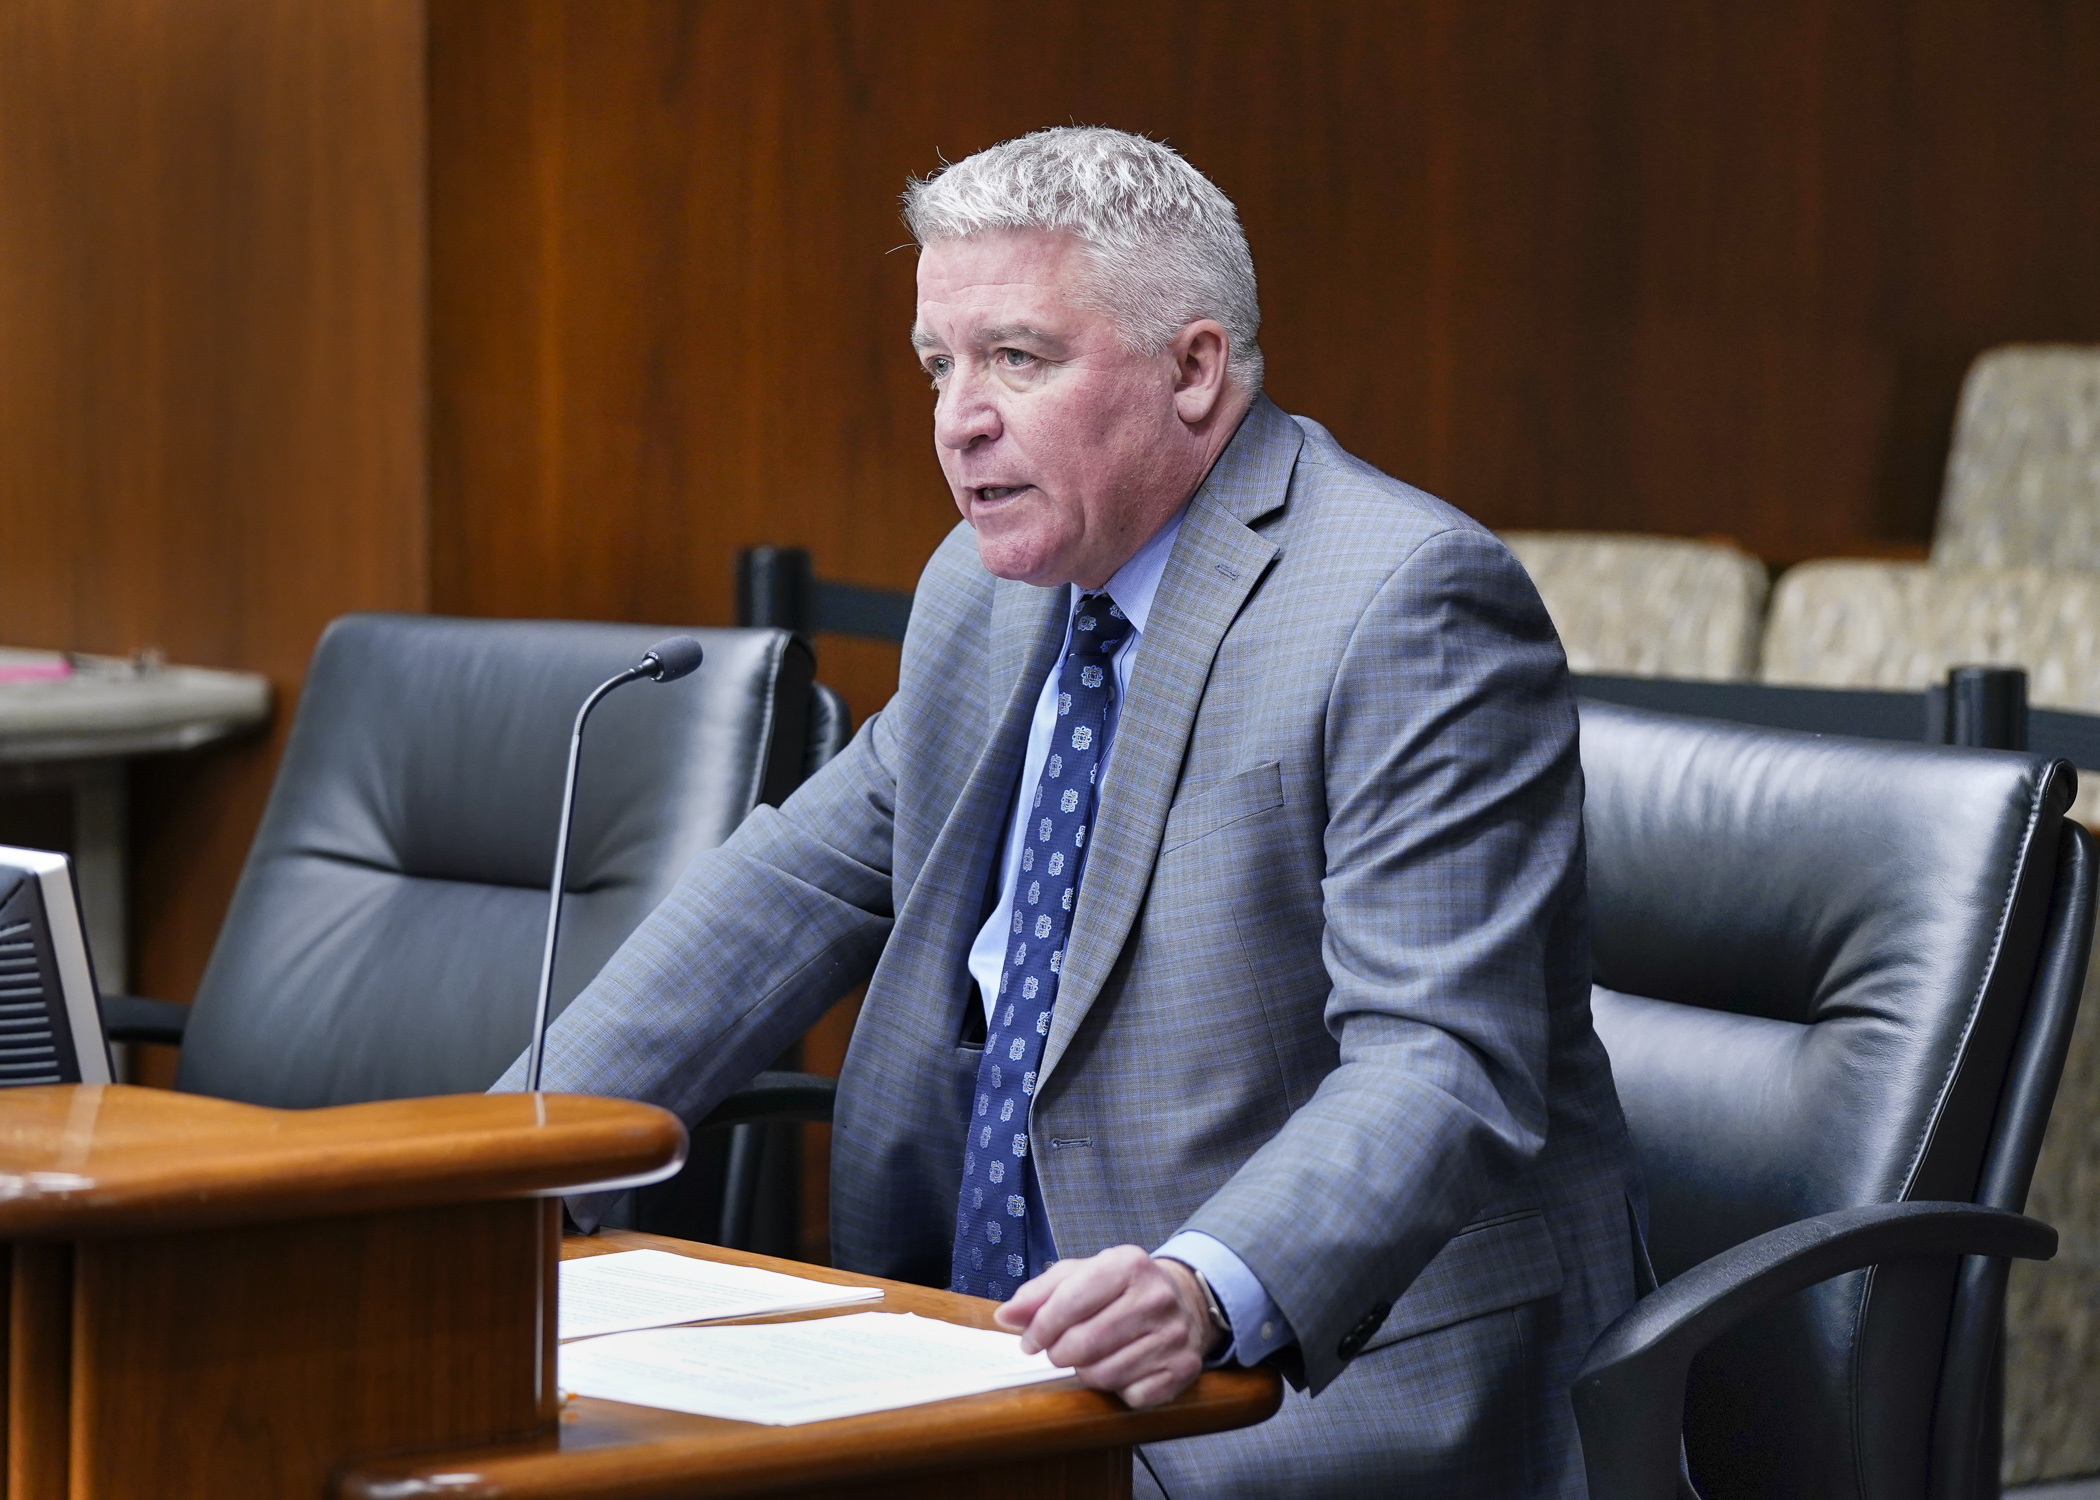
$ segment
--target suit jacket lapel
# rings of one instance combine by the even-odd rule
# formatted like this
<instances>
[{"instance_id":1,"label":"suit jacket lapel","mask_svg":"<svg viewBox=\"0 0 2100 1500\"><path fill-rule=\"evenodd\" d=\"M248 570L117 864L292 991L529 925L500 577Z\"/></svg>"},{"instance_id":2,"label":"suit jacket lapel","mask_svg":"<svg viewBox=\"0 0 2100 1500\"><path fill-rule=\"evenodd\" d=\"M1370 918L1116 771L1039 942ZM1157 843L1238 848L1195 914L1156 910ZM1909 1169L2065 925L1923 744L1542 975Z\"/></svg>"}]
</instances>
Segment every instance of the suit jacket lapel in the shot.
<instances>
[{"instance_id":1,"label":"suit jacket lapel","mask_svg":"<svg viewBox=\"0 0 2100 1500\"><path fill-rule=\"evenodd\" d=\"M905 910L899 913L898 929L927 937L908 948L918 965L932 965L901 979L905 989L927 996L952 996L966 971L962 960L982 923L984 898L1001 852L1014 785L1024 758L1029 724L1042 682L1062 641L1067 590L996 581L991 612L991 672L985 687L991 732L922 868ZM945 1014L940 1023L953 1031L960 1026L960 1014ZM974 997L974 988L964 984L961 992Z\"/></svg>"},{"instance_id":2,"label":"suit jacket lapel","mask_svg":"<svg viewBox=\"0 0 2100 1500\"><path fill-rule=\"evenodd\" d=\"M1125 704L1120 711L1043 1061L1040 1074L1046 1082L1096 999L1123 948L1149 883L1192 728L1219 644L1278 549L1247 525L1283 505L1303 437L1297 425L1264 397L1258 397L1238 432L1193 498L1151 607Z\"/></svg>"},{"instance_id":3,"label":"suit jacket lapel","mask_svg":"<svg viewBox=\"0 0 2100 1500\"><path fill-rule=\"evenodd\" d=\"M1005 580L995 580L992 607L991 675L988 699L996 740L1002 731L1016 726L1011 722L1016 711L1020 714L1015 764L1025 751L1028 720L1063 637L1070 594L1066 587L1041 588Z\"/></svg>"}]
</instances>

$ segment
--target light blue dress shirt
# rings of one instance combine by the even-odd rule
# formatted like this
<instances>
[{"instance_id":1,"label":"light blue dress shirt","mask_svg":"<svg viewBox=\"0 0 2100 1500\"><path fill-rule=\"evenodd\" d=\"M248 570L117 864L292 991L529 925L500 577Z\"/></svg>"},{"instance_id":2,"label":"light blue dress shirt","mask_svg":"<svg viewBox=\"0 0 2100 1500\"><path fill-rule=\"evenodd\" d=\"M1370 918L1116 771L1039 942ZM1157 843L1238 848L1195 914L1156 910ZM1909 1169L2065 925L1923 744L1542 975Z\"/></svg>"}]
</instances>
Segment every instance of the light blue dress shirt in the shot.
<instances>
[{"instance_id":1,"label":"light blue dress shirt","mask_svg":"<svg viewBox=\"0 0 2100 1500\"><path fill-rule=\"evenodd\" d=\"M1209 1234L1182 1230L1154 1253L1181 1261L1199 1271L1215 1293L1232 1327L1232 1342L1213 1363L1234 1359L1249 1366L1295 1341L1295 1332L1255 1275L1233 1251ZM1132 635L1113 658L1118 708L1125 697L1154 597L1185 514L1184 507L1107 581L1104 590L1132 623ZM995 1008L1026 820L1025 798L1017 797L1002 853L1000 897L971 947L966 964L983 997L988 1024ZM1040 780L1055 727L1061 649L1043 683L1032 720L1019 786L1030 789ZM1033 1264L1044 1268L1056 1258L1045 1215L1030 1217L1030 1251ZM1101 775L1104 787L1114 771L1113 734ZM1071 600L1075 605L1081 591L1074 585Z\"/></svg>"}]
</instances>

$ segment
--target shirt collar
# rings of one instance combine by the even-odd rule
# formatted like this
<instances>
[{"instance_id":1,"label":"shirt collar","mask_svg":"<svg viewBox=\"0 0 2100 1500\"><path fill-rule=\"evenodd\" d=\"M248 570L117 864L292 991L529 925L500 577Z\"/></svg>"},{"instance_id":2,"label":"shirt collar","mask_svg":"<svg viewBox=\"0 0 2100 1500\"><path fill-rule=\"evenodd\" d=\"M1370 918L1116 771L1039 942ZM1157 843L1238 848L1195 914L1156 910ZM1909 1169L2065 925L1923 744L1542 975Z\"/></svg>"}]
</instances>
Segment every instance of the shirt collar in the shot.
<instances>
[{"instance_id":1,"label":"shirt collar","mask_svg":"<svg viewBox=\"0 0 2100 1500\"><path fill-rule=\"evenodd\" d=\"M1102 589L1130 621L1135 631L1140 634L1144 632L1150 609L1187 509L1185 504L1169 521L1111 576ZM1071 586L1073 603L1077 603L1083 592L1076 584Z\"/></svg>"}]
</instances>

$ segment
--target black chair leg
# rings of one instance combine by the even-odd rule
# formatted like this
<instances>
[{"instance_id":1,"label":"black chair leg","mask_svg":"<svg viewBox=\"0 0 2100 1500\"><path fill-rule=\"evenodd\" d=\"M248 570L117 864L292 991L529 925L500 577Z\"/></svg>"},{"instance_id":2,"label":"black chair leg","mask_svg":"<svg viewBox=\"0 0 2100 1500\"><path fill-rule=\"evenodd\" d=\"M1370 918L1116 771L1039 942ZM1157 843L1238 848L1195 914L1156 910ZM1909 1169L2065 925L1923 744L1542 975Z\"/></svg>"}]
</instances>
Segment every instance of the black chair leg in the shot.
<instances>
[{"instance_id":1,"label":"black chair leg","mask_svg":"<svg viewBox=\"0 0 2100 1500\"><path fill-rule=\"evenodd\" d=\"M724 1248L749 1249L760 1183L759 1162L763 1141L761 1127L751 1122L733 1126L724 1191L720 1243Z\"/></svg>"},{"instance_id":2,"label":"black chair leg","mask_svg":"<svg viewBox=\"0 0 2100 1500\"><path fill-rule=\"evenodd\" d=\"M2002 1313L1990 1373L1985 1418L1978 1445L1977 1493L1980 1500L1999 1500L2002 1494L2005 1400L2006 1337Z\"/></svg>"}]
</instances>

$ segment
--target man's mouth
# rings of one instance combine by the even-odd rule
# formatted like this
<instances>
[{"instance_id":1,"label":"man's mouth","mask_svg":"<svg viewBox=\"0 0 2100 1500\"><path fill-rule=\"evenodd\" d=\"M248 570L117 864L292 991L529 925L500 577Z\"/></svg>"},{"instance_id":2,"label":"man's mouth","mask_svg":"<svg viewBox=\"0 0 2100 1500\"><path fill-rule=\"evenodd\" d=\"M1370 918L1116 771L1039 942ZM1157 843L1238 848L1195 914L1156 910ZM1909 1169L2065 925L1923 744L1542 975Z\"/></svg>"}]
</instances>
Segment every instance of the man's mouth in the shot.
<instances>
[{"instance_id":1,"label":"man's mouth","mask_svg":"<svg viewBox=\"0 0 2100 1500\"><path fill-rule=\"evenodd\" d=\"M1007 499L1030 487L1026 485L988 485L972 487L972 493L979 503L996 503Z\"/></svg>"}]
</instances>

